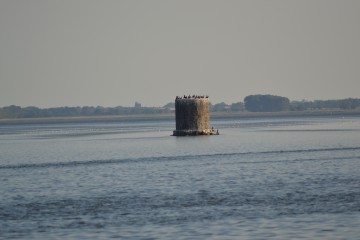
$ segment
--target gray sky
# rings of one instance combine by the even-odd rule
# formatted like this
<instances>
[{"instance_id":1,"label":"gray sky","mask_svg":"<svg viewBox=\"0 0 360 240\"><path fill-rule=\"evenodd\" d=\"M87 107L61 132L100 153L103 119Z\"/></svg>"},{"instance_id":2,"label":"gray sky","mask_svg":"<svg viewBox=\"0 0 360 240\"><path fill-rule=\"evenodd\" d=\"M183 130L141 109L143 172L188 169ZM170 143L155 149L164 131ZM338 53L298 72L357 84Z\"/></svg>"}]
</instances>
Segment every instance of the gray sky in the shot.
<instances>
[{"instance_id":1,"label":"gray sky","mask_svg":"<svg viewBox=\"0 0 360 240\"><path fill-rule=\"evenodd\" d=\"M161 106L172 101L178 94L209 94L213 103L223 102L230 103L242 101L245 96L252 94L274 94L288 97L293 100L335 99L360 96L360 1L335 0L261 1L193 0L165 1L77 0L45 1L0 0L0 106L12 105L45 107L64 106L132 106L136 100L146 106Z\"/></svg>"}]
</instances>

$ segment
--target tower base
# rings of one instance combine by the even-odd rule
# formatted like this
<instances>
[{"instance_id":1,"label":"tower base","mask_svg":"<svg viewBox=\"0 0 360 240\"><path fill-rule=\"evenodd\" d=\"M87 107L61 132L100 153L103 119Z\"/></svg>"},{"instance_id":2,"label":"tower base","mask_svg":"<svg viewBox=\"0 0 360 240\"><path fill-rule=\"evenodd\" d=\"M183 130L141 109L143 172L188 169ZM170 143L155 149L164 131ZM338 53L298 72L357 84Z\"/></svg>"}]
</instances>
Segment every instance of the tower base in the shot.
<instances>
[{"instance_id":1,"label":"tower base","mask_svg":"<svg viewBox=\"0 0 360 240\"><path fill-rule=\"evenodd\" d=\"M196 130L174 130L172 136L190 136L207 135L219 135L219 131L217 130L210 129L206 129L204 130L200 130L202 131Z\"/></svg>"}]
</instances>

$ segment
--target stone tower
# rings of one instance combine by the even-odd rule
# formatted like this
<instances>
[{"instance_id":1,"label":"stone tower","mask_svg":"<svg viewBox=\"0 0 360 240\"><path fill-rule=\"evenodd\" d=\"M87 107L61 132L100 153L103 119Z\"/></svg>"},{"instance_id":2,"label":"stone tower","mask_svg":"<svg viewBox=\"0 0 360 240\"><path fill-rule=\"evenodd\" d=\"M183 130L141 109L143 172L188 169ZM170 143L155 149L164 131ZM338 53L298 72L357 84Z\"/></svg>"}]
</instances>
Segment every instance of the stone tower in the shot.
<instances>
[{"instance_id":1,"label":"stone tower","mask_svg":"<svg viewBox=\"0 0 360 240\"><path fill-rule=\"evenodd\" d=\"M210 127L210 106L208 97L204 97L196 96L189 97L183 96L185 97L176 97L175 102L176 130L173 132L173 136L204 135L209 135L218 134L218 132L214 132Z\"/></svg>"}]
</instances>

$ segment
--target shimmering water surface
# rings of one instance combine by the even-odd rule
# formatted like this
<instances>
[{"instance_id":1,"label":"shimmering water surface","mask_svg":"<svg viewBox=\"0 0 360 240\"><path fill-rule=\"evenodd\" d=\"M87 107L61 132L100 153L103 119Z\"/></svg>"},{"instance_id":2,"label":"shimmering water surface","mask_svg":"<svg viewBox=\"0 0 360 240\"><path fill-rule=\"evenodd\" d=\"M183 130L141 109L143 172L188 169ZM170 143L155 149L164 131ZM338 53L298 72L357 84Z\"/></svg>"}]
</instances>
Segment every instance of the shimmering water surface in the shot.
<instances>
[{"instance_id":1,"label":"shimmering water surface","mask_svg":"<svg viewBox=\"0 0 360 240\"><path fill-rule=\"evenodd\" d=\"M360 239L360 117L309 118L299 117L295 118L213 119L211 124L220 129L220 136L182 137L169 136L174 128L174 120L120 120L116 122L52 123L44 124L0 124L0 238L43 239L80 239L103 238L144 239Z\"/></svg>"}]
</instances>

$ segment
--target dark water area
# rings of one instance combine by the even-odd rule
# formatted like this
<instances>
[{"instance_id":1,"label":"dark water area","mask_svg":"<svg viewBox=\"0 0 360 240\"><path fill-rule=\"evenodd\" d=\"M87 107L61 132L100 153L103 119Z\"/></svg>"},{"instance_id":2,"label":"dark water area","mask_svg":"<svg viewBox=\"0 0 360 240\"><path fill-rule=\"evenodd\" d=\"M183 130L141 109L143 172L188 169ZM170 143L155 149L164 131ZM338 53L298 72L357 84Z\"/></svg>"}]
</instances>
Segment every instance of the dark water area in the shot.
<instances>
[{"instance_id":1,"label":"dark water area","mask_svg":"<svg viewBox=\"0 0 360 240\"><path fill-rule=\"evenodd\" d=\"M0 124L0 239L96 239L100 238L139 239L360 239L360 138L360 117L298 117L238 119L218 117L212 120L212 125L220 130L220 136L176 137L170 136L175 127L174 120L120 120L116 122L94 122L23 124Z\"/></svg>"}]
</instances>

